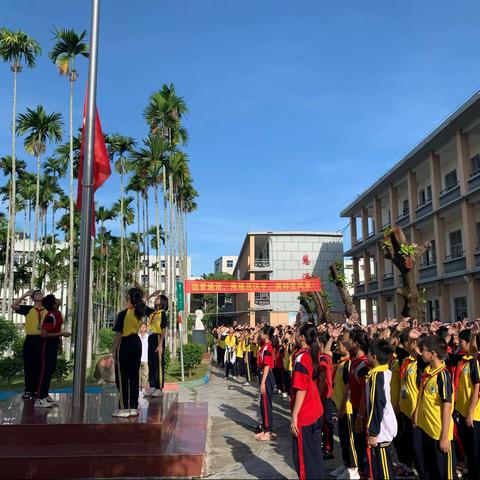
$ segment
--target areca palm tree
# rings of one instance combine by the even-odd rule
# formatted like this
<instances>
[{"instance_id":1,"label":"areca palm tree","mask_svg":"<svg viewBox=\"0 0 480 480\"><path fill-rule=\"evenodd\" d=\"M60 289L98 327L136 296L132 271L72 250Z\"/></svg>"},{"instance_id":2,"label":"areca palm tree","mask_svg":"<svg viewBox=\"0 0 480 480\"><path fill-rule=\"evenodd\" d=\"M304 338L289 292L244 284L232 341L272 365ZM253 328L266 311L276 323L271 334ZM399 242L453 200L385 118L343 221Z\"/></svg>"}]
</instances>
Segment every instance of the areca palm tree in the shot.
<instances>
[{"instance_id":1,"label":"areca palm tree","mask_svg":"<svg viewBox=\"0 0 480 480\"><path fill-rule=\"evenodd\" d=\"M66 327L70 326L72 321L73 309L74 269L74 243L75 239L74 202L74 193L73 189L74 173L74 146L73 123L73 108L74 86L78 77L78 73L75 67L76 58L80 56L86 58L89 56L89 48L85 40L87 33L85 30L80 33L75 32L73 29L55 28L53 33L55 42L49 56L52 61L56 65L60 75L67 76L69 81L69 193L70 207L69 211L70 219L69 244L69 277L67 291L67 304ZM67 356L69 359L70 349L67 348Z\"/></svg>"},{"instance_id":2,"label":"areca palm tree","mask_svg":"<svg viewBox=\"0 0 480 480\"><path fill-rule=\"evenodd\" d=\"M11 186L11 199L16 198L16 112L17 90L17 76L22 70L24 64L29 68L35 67L36 63L36 57L41 54L41 49L37 41L26 33L21 30L15 32L3 27L0 31L0 58L5 62L10 63L13 74L13 95L12 118L11 124L12 128L12 163ZM14 238L15 220L16 214L14 201L9 201L9 232L11 232L12 239L10 249L10 262L8 262L8 251L7 256L5 272L4 285L6 284L5 280L9 282L8 297L4 298L2 309L3 316L5 316L7 306L13 298L14 268L14 251L15 245ZM12 312L8 306L9 312L9 318L12 318Z\"/></svg>"},{"instance_id":3,"label":"areca palm tree","mask_svg":"<svg viewBox=\"0 0 480 480\"><path fill-rule=\"evenodd\" d=\"M62 138L62 129L63 127L62 114L55 112L47 114L43 106L39 105L35 110L27 108L26 114L19 114L17 120L17 127L19 135L25 135L24 144L27 151L35 155L37 162L37 168L36 172L37 178L36 189L35 216L33 246L32 273L32 286L36 273L36 265L37 247L38 231L40 191L40 177L41 155L46 151L46 143L59 142Z\"/></svg>"}]
</instances>

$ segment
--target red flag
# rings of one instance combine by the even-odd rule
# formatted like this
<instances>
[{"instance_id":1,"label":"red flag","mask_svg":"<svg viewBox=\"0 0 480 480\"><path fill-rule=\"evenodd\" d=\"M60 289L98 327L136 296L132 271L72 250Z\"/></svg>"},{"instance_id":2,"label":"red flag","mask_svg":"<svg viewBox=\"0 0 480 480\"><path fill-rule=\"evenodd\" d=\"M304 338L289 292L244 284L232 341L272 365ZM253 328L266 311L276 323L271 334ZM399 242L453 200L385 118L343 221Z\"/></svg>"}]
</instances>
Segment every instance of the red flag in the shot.
<instances>
[{"instance_id":1,"label":"red flag","mask_svg":"<svg viewBox=\"0 0 480 480\"><path fill-rule=\"evenodd\" d=\"M98 113L96 109L95 116L95 124L94 153L93 178L93 194L106 181L111 174L111 168ZM78 177L77 202L77 209L81 211L82 197L83 171L84 157L85 128L86 104L86 98L85 100L80 153ZM92 205L92 235L95 236L95 213L94 204Z\"/></svg>"}]
</instances>

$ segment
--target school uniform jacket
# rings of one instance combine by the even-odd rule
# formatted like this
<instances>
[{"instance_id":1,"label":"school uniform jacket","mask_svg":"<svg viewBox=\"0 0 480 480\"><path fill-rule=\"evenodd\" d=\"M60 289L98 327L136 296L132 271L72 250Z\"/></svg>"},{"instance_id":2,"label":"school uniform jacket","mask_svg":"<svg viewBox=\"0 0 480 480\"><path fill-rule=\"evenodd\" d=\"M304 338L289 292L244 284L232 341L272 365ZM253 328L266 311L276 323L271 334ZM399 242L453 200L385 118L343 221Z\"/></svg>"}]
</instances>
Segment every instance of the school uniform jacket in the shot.
<instances>
[{"instance_id":1,"label":"school uniform jacket","mask_svg":"<svg viewBox=\"0 0 480 480\"><path fill-rule=\"evenodd\" d=\"M388 364L373 367L366 376L367 428L368 435L377 437L377 443L391 443L397 434L397 422L394 410L391 401L391 397L390 386L392 377L392 373L388 368Z\"/></svg>"}]
</instances>

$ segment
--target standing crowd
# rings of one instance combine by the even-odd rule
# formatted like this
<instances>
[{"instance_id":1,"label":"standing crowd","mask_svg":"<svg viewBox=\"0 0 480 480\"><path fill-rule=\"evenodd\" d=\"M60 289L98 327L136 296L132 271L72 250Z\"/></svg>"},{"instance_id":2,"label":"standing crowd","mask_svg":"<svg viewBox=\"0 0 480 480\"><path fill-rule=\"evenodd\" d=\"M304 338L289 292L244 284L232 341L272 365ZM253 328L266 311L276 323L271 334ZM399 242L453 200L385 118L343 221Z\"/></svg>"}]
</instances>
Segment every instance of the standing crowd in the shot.
<instances>
[{"instance_id":1,"label":"standing crowd","mask_svg":"<svg viewBox=\"0 0 480 480\"><path fill-rule=\"evenodd\" d=\"M353 318L342 324L323 324L317 327L309 323L272 327L268 325L219 327L214 330L217 363L225 369L225 378L243 376L247 386L253 375L258 376L260 391L260 410L261 422L255 434L255 440L267 442L273 440L275 420L272 407L273 398L277 394L290 401L293 463L300 479L324 479L324 462L334 458L334 418L337 425L342 464L329 474L339 479L388 479L416 476L422 479L451 480L461 478L480 480L480 376L479 372L480 322L433 323L418 325L415 320L403 319L362 326Z\"/></svg>"}]
</instances>

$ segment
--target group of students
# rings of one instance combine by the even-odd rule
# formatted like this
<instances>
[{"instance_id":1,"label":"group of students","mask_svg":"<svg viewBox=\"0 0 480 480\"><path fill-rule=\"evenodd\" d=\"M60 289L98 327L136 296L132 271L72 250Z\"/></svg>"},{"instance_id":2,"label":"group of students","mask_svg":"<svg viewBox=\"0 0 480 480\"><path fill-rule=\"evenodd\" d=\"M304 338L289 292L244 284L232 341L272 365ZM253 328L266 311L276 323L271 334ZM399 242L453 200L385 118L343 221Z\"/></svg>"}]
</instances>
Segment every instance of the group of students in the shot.
<instances>
[{"instance_id":1,"label":"group of students","mask_svg":"<svg viewBox=\"0 0 480 480\"><path fill-rule=\"evenodd\" d=\"M43 292L37 289L28 291L12 303L12 308L16 313L25 317L25 337L22 352L23 356L24 378L25 389L22 396L22 400L34 400L34 406L40 408L50 408L59 404L49 395L50 383L56 369L58 356L61 346L61 337L69 337L70 333L62 330L63 318L59 309L61 302L52 294L44 296ZM28 298L32 299L33 305L22 304Z\"/></svg>"},{"instance_id":2,"label":"group of students","mask_svg":"<svg viewBox=\"0 0 480 480\"><path fill-rule=\"evenodd\" d=\"M455 479L460 476L474 480L480 479L480 378L479 371L480 323L467 321L444 325L438 322L420 325L408 318L400 321L390 320L365 327L352 319L341 325L322 325L300 324L295 327L258 326L249 334L250 346L258 345L257 361L260 390L261 426L255 435L257 441L271 441L274 421L272 403L274 392L287 389L292 413L290 427L293 439L292 452L295 467L300 479L324 479L323 461L333 458L333 415L335 409L343 464L329 474L340 479L347 478L393 479L398 477L418 475L422 479ZM283 362L282 377L274 374L280 369L280 357ZM398 461L395 467L392 459L394 447Z\"/></svg>"}]
</instances>

